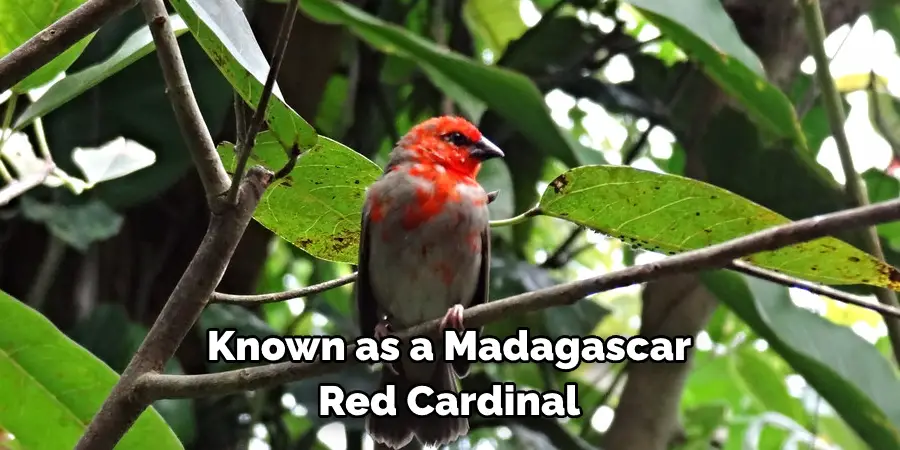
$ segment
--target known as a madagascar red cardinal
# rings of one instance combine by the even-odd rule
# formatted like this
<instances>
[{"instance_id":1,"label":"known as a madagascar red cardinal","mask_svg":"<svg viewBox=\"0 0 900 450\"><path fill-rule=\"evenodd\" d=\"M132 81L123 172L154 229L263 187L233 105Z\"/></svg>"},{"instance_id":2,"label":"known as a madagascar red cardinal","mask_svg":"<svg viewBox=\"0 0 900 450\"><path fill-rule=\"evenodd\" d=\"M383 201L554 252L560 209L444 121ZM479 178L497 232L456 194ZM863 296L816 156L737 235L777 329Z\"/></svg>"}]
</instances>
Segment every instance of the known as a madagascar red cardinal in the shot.
<instances>
[{"instance_id":1,"label":"known as a madagascar red cardinal","mask_svg":"<svg viewBox=\"0 0 900 450\"><path fill-rule=\"evenodd\" d=\"M362 227L356 286L360 328L363 336L382 338L394 330L402 329L442 317L442 328L463 329L462 316L463 308L486 302L488 296L490 245L488 195L475 179L483 161L505 155L501 150L482 135L475 126L463 118L444 116L430 119L415 126L395 145L383 175L368 188L362 214ZM436 392L457 392L456 381L468 373L470 364L465 361L443 362L443 341L437 340L434 346L435 362L414 362L408 358L408 341L400 345L401 359L382 368L381 391L388 384L395 384L397 416L367 416L366 427L373 440L389 447L401 448L415 437L423 444L435 446L450 443L467 433L469 428L467 418L435 416L417 417L407 407L408 390L418 385L428 385Z\"/></svg>"}]
</instances>

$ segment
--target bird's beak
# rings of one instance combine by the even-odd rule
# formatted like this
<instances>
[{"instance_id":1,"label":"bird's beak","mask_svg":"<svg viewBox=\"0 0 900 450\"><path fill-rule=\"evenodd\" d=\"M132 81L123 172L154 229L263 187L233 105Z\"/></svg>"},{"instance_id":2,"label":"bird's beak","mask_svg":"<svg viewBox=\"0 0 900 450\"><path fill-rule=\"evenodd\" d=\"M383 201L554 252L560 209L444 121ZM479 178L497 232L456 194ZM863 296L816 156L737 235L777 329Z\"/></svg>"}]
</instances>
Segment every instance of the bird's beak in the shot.
<instances>
[{"instance_id":1,"label":"bird's beak","mask_svg":"<svg viewBox=\"0 0 900 450\"><path fill-rule=\"evenodd\" d=\"M482 161L498 157L504 157L505 155L503 151L493 143L483 136L474 146L471 152L472 156Z\"/></svg>"}]
</instances>

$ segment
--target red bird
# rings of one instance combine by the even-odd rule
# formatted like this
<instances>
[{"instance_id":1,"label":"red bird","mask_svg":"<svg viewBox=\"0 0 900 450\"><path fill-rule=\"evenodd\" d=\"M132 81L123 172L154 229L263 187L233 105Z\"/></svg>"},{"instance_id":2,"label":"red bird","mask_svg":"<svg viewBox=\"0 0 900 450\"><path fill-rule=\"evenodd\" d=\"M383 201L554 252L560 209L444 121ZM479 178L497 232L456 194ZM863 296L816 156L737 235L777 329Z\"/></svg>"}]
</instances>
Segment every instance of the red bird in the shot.
<instances>
[{"instance_id":1,"label":"red bird","mask_svg":"<svg viewBox=\"0 0 900 450\"><path fill-rule=\"evenodd\" d=\"M400 329L443 317L442 326L461 330L463 308L486 302L488 294L490 246L488 195L475 179L483 161L505 155L500 149L484 137L476 127L463 118L445 116L430 119L412 128L395 146L382 176L368 188L362 213L362 227L356 287L360 329L363 336L385 337L391 329ZM424 445L449 444L467 433L469 428L467 418L433 416L417 417L406 407L407 392L416 385L429 385L436 392L446 391L457 392L456 381L468 373L470 363L463 361L443 362L442 343L434 344L435 362L414 362L408 358L409 344L400 345L401 359L382 368L381 391L388 383L396 386L398 415L394 417L369 415L366 424L369 434L377 442L396 449L408 444L414 436Z\"/></svg>"}]
</instances>

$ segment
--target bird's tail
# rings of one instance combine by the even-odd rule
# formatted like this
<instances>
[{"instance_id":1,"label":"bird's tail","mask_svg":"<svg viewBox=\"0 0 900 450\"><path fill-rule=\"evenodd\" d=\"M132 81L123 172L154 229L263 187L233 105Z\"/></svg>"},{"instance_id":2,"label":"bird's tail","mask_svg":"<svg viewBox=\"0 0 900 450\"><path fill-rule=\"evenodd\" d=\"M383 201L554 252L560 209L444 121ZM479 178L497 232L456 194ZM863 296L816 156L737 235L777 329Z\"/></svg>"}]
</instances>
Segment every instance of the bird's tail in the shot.
<instances>
[{"instance_id":1,"label":"bird's tail","mask_svg":"<svg viewBox=\"0 0 900 450\"><path fill-rule=\"evenodd\" d=\"M380 390L384 391L387 384L395 385L397 416L381 416L369 415L366 420L366 429L374 441L394 449L399 449L406 445L415 437L424 445L437 446L451 443L468 432L469 426L466 418L434 415L420 417L412 414L407 405L407 397L410 390L417 385L403 375L402 368L399 364L395 366L401 373L397 374L386 368L382 369ZM442 392L457 393L456 377L450 364L438 362L431 381L427 384L433 388L435 394ZM423 407L428 401L435 402L434 396L428 397L420 396L417 400Z\"/></svg>"}]
</instances>

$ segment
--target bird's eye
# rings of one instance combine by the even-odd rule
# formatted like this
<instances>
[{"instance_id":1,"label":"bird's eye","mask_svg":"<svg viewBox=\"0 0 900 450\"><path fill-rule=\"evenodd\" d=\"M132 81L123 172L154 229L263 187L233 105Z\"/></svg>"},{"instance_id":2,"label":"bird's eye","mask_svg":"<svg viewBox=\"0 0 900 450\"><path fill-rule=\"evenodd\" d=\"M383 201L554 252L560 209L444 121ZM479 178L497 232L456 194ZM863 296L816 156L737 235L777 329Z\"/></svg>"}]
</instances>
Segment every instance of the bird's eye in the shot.
<instances>
[{"instance_id":1,"label":"bird's eye","mask_svg":"<svg viewBox=\"0 0 900 450\"><path fill-rule=\"evenodd\" d=\"M471 140L461 133L459 132L452 132L445 135L444 139L450 143L457 146L468 146L473 144Z\"/></svg>"}]
</instances>

